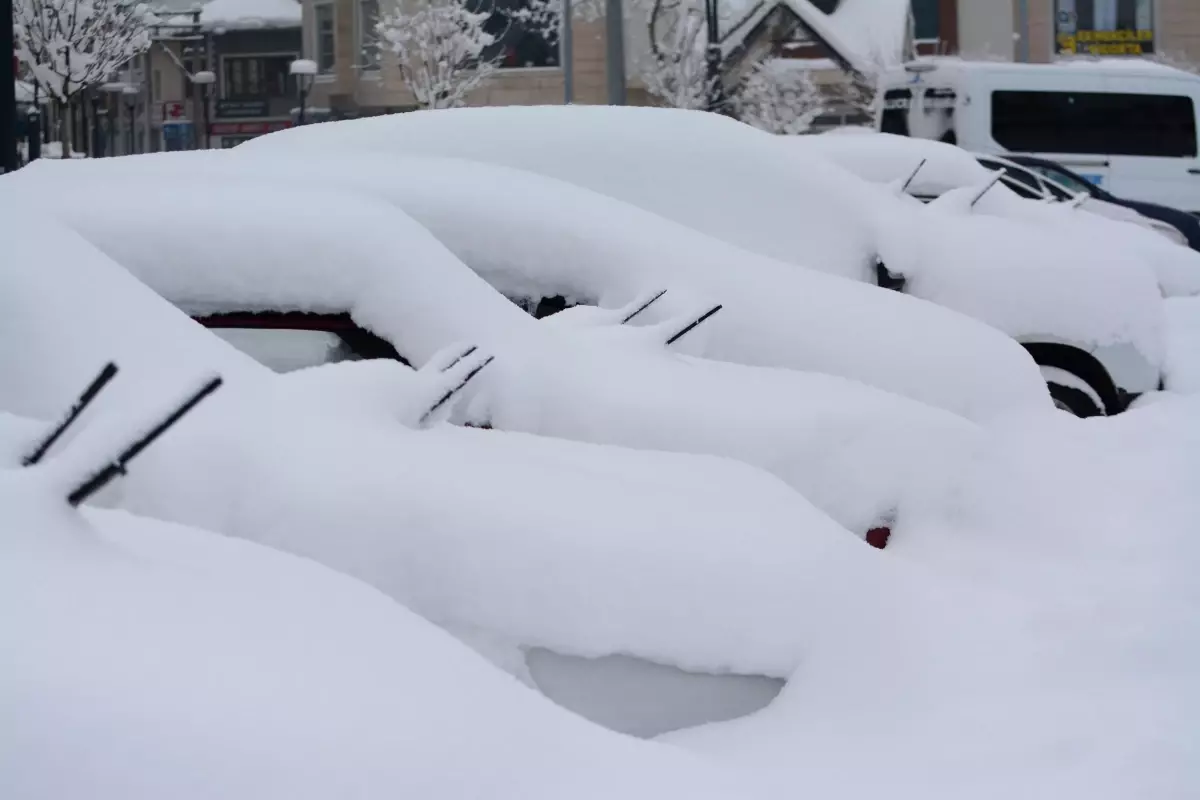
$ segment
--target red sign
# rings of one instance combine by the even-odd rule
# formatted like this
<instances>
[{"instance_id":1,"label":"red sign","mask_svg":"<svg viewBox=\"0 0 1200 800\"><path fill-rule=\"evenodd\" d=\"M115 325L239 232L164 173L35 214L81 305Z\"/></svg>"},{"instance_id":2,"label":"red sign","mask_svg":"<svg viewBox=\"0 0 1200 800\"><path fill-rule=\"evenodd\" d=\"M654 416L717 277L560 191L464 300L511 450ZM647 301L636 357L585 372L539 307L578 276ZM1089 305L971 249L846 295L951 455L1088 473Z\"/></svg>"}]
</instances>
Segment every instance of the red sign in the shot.
<instances>
[{"instance_id":1,"label":"red sign","mask_svg":"<svg viewBox=\"0 0 1200 800\"><path fill-rule=\"evenodd\" d=\"M183 102L167 102L163 104L163 118L166 120L179 120L185 118L185 110Z\"/></svg>"},{"instance_id":2,"label":"red sign","mask_svg":"<svg viewBox=\"0 0 1200 800\"><path fill-rule=\"evenodd\" d=\"M280 130L291 127L292 123L288 121L266 121L262 122L222 123L215 123L210 126L210 135L219 136L246 135L258 135Z\"/></svg>"}]
</instances>

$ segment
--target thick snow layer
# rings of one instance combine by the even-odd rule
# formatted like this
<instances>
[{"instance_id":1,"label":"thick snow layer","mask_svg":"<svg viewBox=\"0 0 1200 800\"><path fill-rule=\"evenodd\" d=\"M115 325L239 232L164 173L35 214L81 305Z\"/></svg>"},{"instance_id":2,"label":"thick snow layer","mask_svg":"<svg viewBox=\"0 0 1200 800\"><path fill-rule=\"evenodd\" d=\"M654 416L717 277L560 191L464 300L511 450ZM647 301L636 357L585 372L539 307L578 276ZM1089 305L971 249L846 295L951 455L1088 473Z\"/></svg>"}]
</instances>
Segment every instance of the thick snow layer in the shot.
<instances>
[{"instance_id":1,"label":"thick snow layer","mask_svg":"<svg viewBox=\"0 0 1200 800\"><path fill-rule=\"evenodd\" d=\"M220 372L229 380L250 380L263 371L251 360L195 324L70 229L44 216L25 213L10 198L0 200L6 255L0 266L0 341L6 343L0 352L4 380L0 381L0 409L43 419L65 407L108 360L118 360L124 377L109 392L136 398L138 387L148 380L166 380L206 368Z\"/></svg>"},{"instance_id":2,"label":"thick snow layer","mask_svg":"<svg viewBox=\"0 0 1200 800\"><path fill-rule=\"evenodd\" d=\"M188 191L174 206L159 199L173 184L171 177L130 171L114 186L110 170L85 168L78 173L38 165L0 185L1 190L69 226L164 297L192 313L275 310L351 312L360 325L390 340L405 358L420 364L450 341L486 341L534 328L534 322L516 307L500 301L486 283L471 273L426 230L396 209L365 196L318 187L279 187L196 176ZM121 202L97 204L87 199L99 191L120 192ZM66 193L55 176L68 179L78 191ZM140 159L110 159L123 165ZM160 248L170 246L169 258Z\"/></svg>"},{"instance_id":3,"label":"thick snow layer","mask_svg":"<svg viewBox=\"0 0 1200 800\"><path fill-rule=\"evenodd\" d=\"M1200 505L1194 482L1200 473L1200 406L1192 399L1167 400L1112 420L1087 422L1048 418L997 430L993 456L965 479L964 507L972 510L947 525L900 533L886 552L901 561L920 562L936 574L991 597L992 605L933 612L921 636L899 618L892 625L907 632L893 641L878 639L869 659L858 650L827 649L806 662L773 706L754 717L671 736L675 742L756 770L793 795L881 796L902 787L908 795L928 798L1191 797L1200 783L1193 722L1200 708L1194 676L1200 667L1200 650L1195 619L1200 600L1194 575L1199 558L1194 528Z\"/></svg>"},{"instance_id":4,"label":"thick snow layer","mask_svg":"<svg viewBox=\"0 0 1200 800\"><path fill-rule=\"evenodd\" d=\"M301 5L295 0L210 0L201 7L200 23L207 28L245 29L264 28L299 28L301 24Z\"/></svg>"},{"instance_id":5,"label":"thick snow layer","mask_svg":"<svg viewBox=\"0 0 1200 800\"><path fill-rule=\"evenodd\" d=\"M859 72L867 76L873 76L885 69L898 66L910 57L906 50L909 40L910 0L841 0L831 14L824 14L811 0L783 0L784 4L789 8L821 39Z\"/></svg>"},{"instance_id":6,"label":"thick snow layer","mask_svg":"<svg viewBox=\"0 0 1200 800\"><path fill-rule=\"evenodd\" d=\"M246 151L307 152L319 147L323 157L333 148L395 154L450 155L527 169L591 188L743 247L800 266L813 267L846 277L875 282L875 261L908 260L907 251L931 249L941 243L944 231L920 207L885 188L862 180L820 156L784 140L715 115L677 110L538 107L469 109L395 115L290 130L251 141ZM1053 275L1035 288L1055 290L1048 294L996 276L977 290L960 281L967 292L941 291L938 296L994 325L1003 325L1018 317L1031 323L1029 328L1004 332L1025 340L1049 336L1090 350L1133 329L1143 329L1161 311L1157 303L1142 304L1137 294L1100 316L1062 315L1062 307L1077 302L1089 309L1106 302L1112 294L1096 281L1079 283L1053 259L1042 258L1036 247L1026 247L1020 255ZM1152 362L1162 342L1137 340L1128 342ZM989 246L987 239L955 252L972 254ZM980 271L1006 266L986 259ZM718 174L697 166L720 163ZM1121 268L1110 258L1102 269ZM1020 237L1009 248L1021 247Z\"/></svg>"},{"instance_id":7,"label":"thick snow layer","mask_svg":"<svg viewBox=\"0 0 1200 800\"><path fill-rule=\"evenodd\" d=\"M1111 251L1093 241L1063 237L1061 228L1026 223L1010 217L975 213L970 205L981 189L975 187L952 190L920 209L921 222L941 236L913 236L907 224L894 226L891 244L883 246L889 270L910 279L906 291L986 321L1014 337L1028 341L1059 336L1086 349L1132 343L1151 366L1160 367L1163 357L1163 308L1157 280L1146 262L1130 259L1128 251ZM1034 297L1057 299L1057 303L1023 302L1012 294L1012 286ZM1011 302L995 302L996 297L1008 295ZM1036 260L1028 258L1031 251L1039 254ZM979 203L989 202L990 191ZM1065 214L1078 213L1066 207Z\"/></svg>"},{"instance_id":8,"label":"thick snow layer","mask_svg":"<svg viewBox=\"0 0 1200 800\"><path fill-rule=\"evenodd\" d=\"M52 192L45 211L60 215L171 301L194 308L201 300L227 310L267 305L347 311L398 346L415 363L424 363L434 349L462 342L481 345L499 358L478 383L483 395L473 418L499 428L601 443L731 457L773 472L844 526L861 535L890 517L905 515L912 504L929 503L971 451L975 427L954 415L842 379L812 373L682 360L666 351L672 330L658 328L555 328L524 315L396 210L397 221L416 228L410 246L400 224L390 224L374 201L324 187L259 189L262 179L240 186L191 180L190 218L195 232L185 257L163 257L173 237L144 232L142 226L173 177L129 178L123 186L135 196L110 218L93 213L88 202L73 203ZM288 236L293 216L284 196L307 210L303 220L338 209L344 216L337 236L315 225ZM255 207L269 200L272 211L251 216ZM394 265L398 249L412 261ZM690 319L680 316L673 324L676 331ZM30 190L25 201L37 203L38 192ZM487 319L497 321L490 331L482 328Z\"/></svg>"},{"instance_id":9,"label":"thick snow layer","mask_svg":"<svg viewBox=\"0 0 1200 800\"><path fill-rule=\"evenodd\" d=\"M836 129L820 135L792 137L783 137L779 140L802 152L816 154L831 160L843 168L873 183L902 183L912 176L907 192L916 195L938 195L949 189L978 184L987 180L990 173L969 152L953 145L936 141L874 132L867 129Z\"/></svg>"},{"instance_id":10,"label":"thick snow layer","mask_svg":"<svg viewBox=\"0 0 1200 800\"><path fill-rule=\"evenodd\" d=\"M1167 351L1166 386L1171 391L1192 394L1200 394L1200 298L1174 298L1166 300L1167 336Z\"/></svg>"},{"instance_id":11,"label":"thick snow layer","mask_svg":"<svg viewBox=\"0 0 1200 800\"><path fill-rule=\"evenodd\" d=\"M524 169L590 188L749 249L789 261L866 278L875 257L869 209L893 205L885 191L855 179L833 164L798 154L788 161L781 157L773 136L719 115L671 109L547 106L543 107L461 109L393 115L291 129L247 142L244 153L299 148L304 154L317 147L325 157L329 151L458 157ZM851 207L863 213L845 213Z\"/></svg>"},{"instance_id":12,"label":"thick snow layer","mask_svg":"<svg viewBox=\"0 0 1200 800\"><path fill-rule=\"evenodd\" d=\"M359 414L311 420L281 413L278 397L265 395L255 401L239 398L235 417L214 398L214 414L179 431L170 468L145 468L130 476L121 503L139 512L178 519L303 555L365 580L436 623L455 629L486 631L509 645L541 646L558 653L594 657L621 654L702 672L787 676L802 659L814 627L822 624L816 609L849 603L881 581L879 560L871 549L819 514L786 486L744 466L727 461L593 446L517 434L446 427L415 431ZM354 363L318 368L331 381L341 372L379 365ZM295 374L281 378L277 391L284 391ZM299 475L307 490L296 493Z\"/></svg>"},{"instance_id":13,"label":"thick snow layer","mask_svg":"<svg viewBox=\"0 0 1200 800\"><path fill-rule=\"evenodd\" d=\"M1048 230L1056 239L1069 241L1072 247L1082 242L1106 253L1105 260L1148 264L1154 271L1164 296L1200 294L1200 254L1164 237L1146 224L1121 224L1111 216L1120 215L1146 221L1130 209L1086 200L1078 209L1068 204L1034 202L1020 197L1004 186L995 186L976 207L975 212L1031 223ZM836 132L815 136L779 138L802 152L820 154L868 181L901 187L911 177L909 194L938 196L952 189L984 186L991 174L972 154L956 146L930 140L862 131L851 134ZM1039 249L1034 249L1034 258L1052 261ZM1058 270L1059 260L1042 270Z\"/></svg>"},{"instance_id":14,"label":"thick snow layer","mask_svg":"<svg viewBox=\"0 0 1200 800\"><path fill-rule=\"evenodd\" d=\"M145 456L110 503L295 551L362 578L443 625L494 633L510 645L539 645L563 654L602 656L621 653L703 671L786 676L800 657L804 638L778 637L776 627L793 623L796 576L831 557L860 563L866 583L873 563L871 551L775 478L732 461L574 443L509 433L440 427L415 431L416 409L440 392L394 361L352 362L276 376L251 363L239 374L240 357L218 361L228 348L131 280L102 282L102 269L78 256L5 272L3 297L20 301L29 314L7 314L3 342L29 342L29 346L0 348L0 368L20 382L5 382L0 404L49 420L71 402L104 359L115 359L124 370L97 406L118 413L140 395L158 391L134 365L155 363L159 352L188 341L179 331L196 331L214 350L178 348L175 374L229 367L231 382ZM441 359L434 359L425 375L440 375ZM839 586L812 584L812 590L841 592ZM56 242L74 239L60 230Z\"/></svg>"},{"instance_id":15,"label":"thick snow layer","mask_svg":"<svg viewBox=\"0 0 1200 800\"><path fill-rule=\"evenodd\" d=\"M684 352L741 363L818 371L845 376L977 419L1016 409L1050 406L1041 378L1023 350L988 328L912 298L804 270L740 249L600 194L532 173L465 161L427 158L381 160L369 156L310 159L305 170L296 171L289 151L237 149L228 152L169 154L69 165L37 165L16 175L32 185L27 193L58 199L68 186L80 197L94 181L125 182L169 174L223 176L242 182L252 174L279 187L327 186L373 194L412 215L469 266L510 297L566 296L582 302L617 306L667 287L671 291L643 317L649 322L694 309L700 302L723 303L724 309L707 324L705 334L682 341ZM161 267L158 248L128 243L128 238L93 222L89 227L114 239L122 252L139 246L149 269ZM507 185L524 199L520 204L498 203L478 185ZM487 333L472 318L460 337ZM229 251L243 258L248 254L238 239L229 241ZM465 299L450 303L443 315L467 307ZM91 211L81 201L75 214L91 219ZM208 236L208 249L221 247L220 237Z\"/></svg>"},{"instance_id":16,"label":"thick snow layer","mask_svg":"<svg viewBox=\"0 0 1200 800\"><path fill-rule=\"evenodd\" d=\"M0 768L8 796L26 798L213 798L447 797L660 797L679 790L696 797L745 797L746 785L669 747L612 735L556 707L502 674L453 639L379 593L309 561L215 534L111 511L73 512L62 499L66 491L112 455L84 434L66 455L34 469L0 469L0 596L6 609L0 631L5 657L0 668L0 699L6 712ZM0 439L7 437L14 418L2 417ZM12 466L16 453L3 453L4 467Z\"/></svg>"}]
</instances>

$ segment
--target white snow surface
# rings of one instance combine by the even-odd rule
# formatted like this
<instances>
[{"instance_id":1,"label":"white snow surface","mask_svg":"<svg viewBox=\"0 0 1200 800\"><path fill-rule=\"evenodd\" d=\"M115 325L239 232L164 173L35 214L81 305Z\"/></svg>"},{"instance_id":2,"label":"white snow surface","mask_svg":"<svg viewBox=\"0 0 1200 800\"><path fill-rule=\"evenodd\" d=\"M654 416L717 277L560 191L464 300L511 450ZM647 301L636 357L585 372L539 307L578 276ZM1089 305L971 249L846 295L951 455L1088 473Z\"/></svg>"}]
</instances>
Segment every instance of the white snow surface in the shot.
<instances>
[{"instance_id":1,"label":"white snow surface","mask_svg":"<svg viewBox=\"0 0 1200 800\"><path fill-rule=\"evenodd\" d=\"M208 30L223 28L227 30L245 30L267 28L300 28L302 19L301 4L295 0L207 0L200 6L200 22L202 27ZM189 24L192 20L187 16L175 18L173 22Z\"/></svg>"},{"instance_id":2,"label":"white snow surface","mask_svg":"<svg viewBox=\"0 0 1200 800\"><path fill-rule=\"evenodd\" d=\"M88 431L71 444L70 452L34 469L13 468L17 453L6 448L0 473L0 591L5 609L0 635L6 655L0 670L0 696L6 720L0 764L7 796L25 798L299 798L424 796L455 798L660 797L677 790L702 798L744 798L746 784L670 747L611 734L555 706L501 673L452 638L378 592L310 561L226 537L115 511L70 509L64 494L112 455L113 431L89 437ZM0 414L0 441L30 426L22 419Z\"/></svg>"},{"instance_id":3,"label":"white snow surface","mask_svg":"<svg viewBox=\"0 0 1200 800\"><path fill-rule=\"evenodd\" d=\"M931 526L901 537L884 552L901 561L920 562L932 572L991 600L991 605L943 614L930 639L904 635L878 645L869 658L854 650L826 650L806 662L773 706L752 717L671 735L667 740L749 768L798 796L831 792L847 797L874 797L901 789L905 796L932 798L1190 797L1200 783L1193 719L1200 710L1200 694L1192 677L1200 667L1200 642L1194 617L1200 598L1193 576L1200 555L1192 532L1200 506L1194 479L1200 472L1200 407L1194 398L1164 400L1114 419L1092 421L1046 418L998 428L992 454L967 481L969 512L947 527Z\"/></svg>"},{"instance_id":4,"label":"white snow surface","mask_svg":"<svg viewBox=\"0 0 1200 800\"><path fill-rule=\"evenodd\" d=\"M949 189L978 184L987 180L991 173L968 151L953 145L932 140L880 133L864 128L835 129L819 135L780 138L782 142L793 146L802 152L817 154L872 183L890 184L907 180L921 163L925 162L910 184L908 192L916 195L927 194L938 195Z\"/></svg>"},{"instance_id":5,"label":"white snow surface","mask_svg":"<svg viewBox=\"0 0 1200 800\"><path fill-rule=\"evenodd\" d=\"M904 63L911 55L906 49L909 39L910 0L841 0L831 14L826 15L807 0L783 0L784 3L854 68L866 76L873 76L884 70Z\"/></svg>"},{"instance_id":6,"label":"white snow surface","mask_svg":"<svg viewBox=\"0 0 1200 800\"><path fill-rule=\"evenodd\" d=\"M111 216L97 212L85 199L91 192L24 192L26 203L46 202L45 212L63 218L168 299L187 307L217 303L217 310L240 310L260 304L350 312L365 325L392 341L414 363L424 363L435 350L459 343L478 344L499 357L477 383L473 419L504 429L609 444L731 457L765 469L781 478L841 524L861 535L884 520L939 497L945 481L973 451L977 428L955 415L849 381L821 374L682 359L665 349L670 333L687 322L685 315L649 328L556 326L535 321L509 303L406 217L374 200L318 186L263 189L261 178L245 185L190 180L189 215L194 233L180 258L162 256L173 240L168 226L142 226L167 210L155 199L177 179L161 175L130 177L121 185L130 195ZM315 224L289 232L300 221L327 217L344 214L340 237ZM394 252L402 252L408 264L397 264ZM290 203L305 210L298 221Z\"/></svg>"},{"instance_id":7,"label":"white snow surface","mask_svg":"<svg viewBox=\"0 0 1200 800\"><path fill-rule=\"evenodd\" d=\"M1166 301L1168 354L1165 383L1170 391L1188 394L1200 394L1200 298L1171 298Z\"/></svg>"},{"instance_id":8,"label":"white snow surface","mask_svg":"<svg viewBox=\"0 0 1200 800\"><path fill-rule=\"evenodd\" d=\"M1124 223L1110 218L1117 206L1101 211L1090 201L1075 209L1066 204L1037 202L1022 198L1004 186L995 186L976 207L974 212L1030 223L1049 230L1053 238L1093 246L1089 256L1111 262L1147 264L1153 269L1163 296L1200 295L1200 254L1169 240L1145 225ZM938 196L949 190L984 186L992 174L971 153L956 146L931 140L858 130L851 134L837 131L815 136L781 137L780 141L793 145L797 150L821 155L868 181L900 187L924 161L908 189L909 194ZM1036 248L1034 258L1049 260L1049 255ZM1062 262L1060 258L1042 270L1057 270ZM1136 218L1136 211L1120 209Z\"/></svg>"},{"instance_id":9,"label":"white snow surface","mask_svg":"<svg viewBox=\"0 0 1200 800\"><path fill-rule=\"evenodd\" d=\"M590 188L754 251L797 265L873 282L876 257L887 263L916 261L914 253L933 249L943 240L945 222L885 188L859 179L832 163L789 142L717 115L676 110L590 107L474 108L392 115L285 131L251 141L246 153L275 150L276 154L342 151L455 156L527 169ZM1093 280L1083 283L1032 246L1021 249L1021 259L1043 265L1035 288L997 274L974 290L968 277L936 295L941 301L1023 340L1047 336L1090 350L1136 331L1150 331L1162 313L1159 303L1143 303L1138 292L1099 316L1088 312L1113 296L1105 286L1111 272L1149 272L1145 261L1128 265L1114 256L1098 260ZM1153 363L1162 341L1150 335L1125 341ZM1008 260L977 258L973 275L1008 271ZM991 247L991 240L971 241L966 251L976 256ZM1119 275L1113 282L1146 281L1146 276ZM721 164L716 181L701 164ZM962 259L964 251L943 249L947 257ZM1078 313L1062 314L1064 305L1079 304ZM1017 318L1030 324L1020 330L1008 326ZM1007 244L1008 251L1021 247L1021 238Z\"/></svg>"},{"instance_id":10,"label":"white snow surface","mask_svg":"<svg viewBox=\"0 0 1200 800\"><path fill-rule=\"evenodd\" d=\"M415 431L415 409L440 393L424 377L440 375L441 356L422 374L390 361L350 362L276 376L241 357L86 246L66 258L7 262L1 296L31 311L6 315L2 341L31 344L0 349L0 371L17 379L0 386L0 408L50 420L62 412L106 359L117 361L123 371L95 406L123 420L164 399L161 385L215 370L225 373L229 383L137 462L107 502L303 554L369 582L440 625L493 635L510 647L535 644L563 654L594 656L623 654L700 671L786 676L802 657L805 633L779 637L778 628L792 625L796 603L817 608L831 600L799 596L806 592L870 591L842 588L847 579L797 586L796 576L830 557L860 562L864 583L875 584L873 552L781 482L747 466L726 460L583 444L510 433L441 427ZM55 231L14 214L6 216L13 244ZM56 243L76 241L69 233L57 230Z\"/></svg>"}]
</instances>

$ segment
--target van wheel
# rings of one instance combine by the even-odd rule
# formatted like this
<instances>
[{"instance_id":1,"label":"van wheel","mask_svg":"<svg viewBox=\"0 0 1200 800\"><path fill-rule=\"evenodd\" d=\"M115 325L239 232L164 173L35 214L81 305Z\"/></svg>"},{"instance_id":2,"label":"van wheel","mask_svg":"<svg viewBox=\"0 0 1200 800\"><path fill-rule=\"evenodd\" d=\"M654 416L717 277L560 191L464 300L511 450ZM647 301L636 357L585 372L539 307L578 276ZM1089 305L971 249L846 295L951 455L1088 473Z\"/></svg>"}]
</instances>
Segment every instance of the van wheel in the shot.
<instances>
[{"instance_id":1,"label":"van wheel","mask_svg":"<svg viewBox=\"0 0 1200 800\"><path fill-rule=\"evenodd\" d=\"M1081 390L1056 383L1050 382L1047 385L1055 406L1080 418L1084 418L1104 415L1103 411L1089 395Z\"/></svg>"}]
</instances>

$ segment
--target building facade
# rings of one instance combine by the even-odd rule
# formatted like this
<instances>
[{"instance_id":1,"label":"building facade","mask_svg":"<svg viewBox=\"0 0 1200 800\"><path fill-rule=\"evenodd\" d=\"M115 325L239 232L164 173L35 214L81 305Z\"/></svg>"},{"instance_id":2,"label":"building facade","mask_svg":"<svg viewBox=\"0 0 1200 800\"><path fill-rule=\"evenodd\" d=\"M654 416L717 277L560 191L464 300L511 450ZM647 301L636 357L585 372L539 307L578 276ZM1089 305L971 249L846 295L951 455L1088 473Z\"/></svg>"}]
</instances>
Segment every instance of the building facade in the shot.
<instances>
[{"instance_id":1,"label":"building facade","mask_svg":"<svg viewBox=\"0 0 1200 800\"><path fill-rule=\"evenodd\" d=\"M414 98L401 79L391 53L378 46L373 31L380 12L380 0L303 0L303 49L306 57L317 63L319 70L311 91L311 102L319 116L338 118L379 114L415 108ZM497 22L504 30L497 44L501 51L498 74L467 98L467 105L518 105L563 103L564 83L560 44L518 23ZM573 22L573 101L585 104L605 103L607 97L604 22ZM636 58L648 51L642 26L629 25L626 32L627 101L633 105L647 102L646 94L636 79ZM518 10L523 0L498 0L495 6L502 11Z\"/></svg>"}]
</instances>

